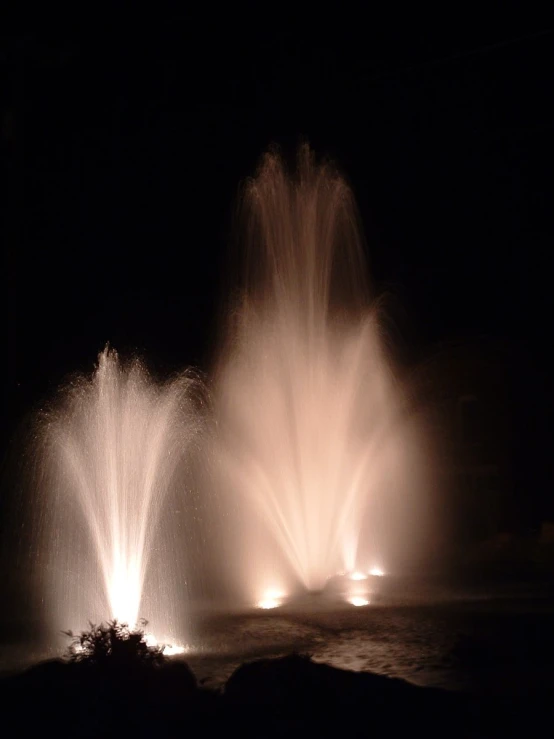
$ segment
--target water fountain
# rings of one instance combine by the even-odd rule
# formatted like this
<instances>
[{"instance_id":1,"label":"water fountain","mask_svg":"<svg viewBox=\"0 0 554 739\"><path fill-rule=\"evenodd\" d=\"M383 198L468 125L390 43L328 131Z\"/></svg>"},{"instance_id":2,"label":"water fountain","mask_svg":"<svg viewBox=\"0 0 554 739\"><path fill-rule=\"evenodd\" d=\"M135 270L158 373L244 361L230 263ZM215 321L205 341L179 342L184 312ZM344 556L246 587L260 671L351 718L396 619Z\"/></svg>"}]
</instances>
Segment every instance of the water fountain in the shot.
<instances>
[{"instance_id":1,"label":"water fountain","mask_svg":"<svg viewBox=\"0 0 554 739\"><path fill-rule=\"evenodd\" d=\"M133 627L141 616L150 620L160 639L182 638L185 618L186 586L182 555L182 511L188 449L200 425L192 398L195 381L184 375L162 385L155 383L138 360L123 364L113 350L106 348L101 354L93 376L76 378L62 391L58 402L40 418L39 425L39 520L42 533L39 556L45 605L52 629L82 629L90 619L97 623L112 617Z\"/></svg>"},{"instance_id":2,"label":"water fountain","mask_svg":"<svg viewBox=\"0 0 554 739\"><path fill-rule=\"evenodd\" d=\"M398 561L414 552L425 529L426 456L421 433L404 386L387 350L378 302L371 297L352 192L330 163L317 164L308 146L300 149L297 173L290 175L278 154L269 153L242 198L247 224L245 280L239 301L230 312L231 322L213 382L213 429L208 450L209 487L200 498L190 497L190 450L201 424L195 397L198 382L184 374L164 384L155 383L138 360L122 364L114 350L104 349L93 376L75 378L38 422L38 499L32 507L41 533L35 559L51 630L84 628L89 620L99 622L111 617L134 626L140 616L151 620L157 637L165 641L185 638L192 573L203 568L211 571L205 582L222 584L235 600L268 609L279 607L296 591L320 593L340 571L347 575L344 599L356 606L369 604L368 586Z\"/></svg>"},{"instance_id":3,"label":"water fountain","mask_svg":"<svg viewBox=\"0 0 554 739\"><path fill-rule=\"evenodd\" d=\"M277 153L266 155L255 178L248 182L242 199L247 225L245 279L239 302L232 309L228 338L215 379L216 450L221 498L227 512L229 549L224 557L243 597L266 608L281 602L270 593L290 593L298 587L314 592L324 589L328 578L338 571L362 566L366 572L391 551L391 541L398 552L410 517L414 541L417 516L414 501L423 479L419 429L410 414L409 403L387 353L377 305L368 290L362 244L351 189L330 164L317 164L308 146L300 149L297 172L291 176Z\"/></svg>"}]
</instances>

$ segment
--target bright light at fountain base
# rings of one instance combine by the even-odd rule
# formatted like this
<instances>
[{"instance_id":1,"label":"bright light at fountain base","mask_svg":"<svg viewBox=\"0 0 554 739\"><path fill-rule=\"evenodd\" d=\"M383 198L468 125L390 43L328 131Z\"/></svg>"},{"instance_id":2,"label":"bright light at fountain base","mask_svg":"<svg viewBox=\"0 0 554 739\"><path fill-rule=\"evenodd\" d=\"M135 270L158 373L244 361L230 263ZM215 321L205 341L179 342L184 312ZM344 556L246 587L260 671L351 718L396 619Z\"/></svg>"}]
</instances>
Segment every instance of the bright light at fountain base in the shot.
<instances>
[{"instance_id":1,"label":"bright light at fountain base","mask_svg":"<svg viewBox=\"0 0 554 739\"><path fill-rule=\"evenodd\" d=\"M369 571L369 575L376 577L383 577L385 573L384 572L381 568L377 567L372 567Z\"/></svg>"},{"instance_id":2,"label":"bright light at fountain base","mask_svg":"<svg viewBox=\"0 0 554 739\"><path fill-rule=\"evenodd\" d=\"M257 607L264 610L274 609L282 605L285 596L282 592L275 590L266 590L263 596L256 604Z\"/></svg>"},{"instance_id":3,"label":"bright light at fountain base","mask_svg":"<svg viewBox=\"0 0 554 739\"><path fill-rule=\"evenodd\" d=\"M360 607L369 605L369 600L360 596L352 596L347 599L347 602L356 607Z\"/></svg>"},{"instance_id":4,"label":"bright light at fountain base","mask_svg":"<svg viewBox=\"0 0 554 739\"><path fill-rule=\"evenodd\" d=\"M148 647L156 647L161 646L163 655L166 656L174 656L183 654L188 650L185 646L166 643L163 643L160 645L158 641L154 635L150 633L145 634L145 641Z\"/></svg>"},{"instance_id":5,"label":"bright light at fountain base","mask_svg":"<svg viewBox=\"0 0 554 739\"><path fill-rule=\"evenodd\" d=\"M174 645L168 645L163 646L162 652L164 656L174 656L183 654L186 652L186 648L184 646Z\"/></svg>"}]
</instances>

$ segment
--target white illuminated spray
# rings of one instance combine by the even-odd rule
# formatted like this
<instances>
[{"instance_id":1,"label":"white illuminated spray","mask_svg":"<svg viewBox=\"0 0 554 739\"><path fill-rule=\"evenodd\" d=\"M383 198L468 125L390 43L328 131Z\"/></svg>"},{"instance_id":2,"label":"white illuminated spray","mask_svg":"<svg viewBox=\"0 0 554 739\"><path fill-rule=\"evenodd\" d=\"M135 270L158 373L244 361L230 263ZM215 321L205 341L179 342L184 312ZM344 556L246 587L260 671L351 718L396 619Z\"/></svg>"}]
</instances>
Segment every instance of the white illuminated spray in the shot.
<instances>
[{"instance_id":1,"label":"white illuminated spray","mask_svg":"<svg viewBox=\"0 0 554 739\"><path fill-rule=\"evenodd\" d=\"M398 509L418 511L416 494L422 474L418 426L407 421L405 396L395 379L383 341L383 331L365 285L365 269L351 190L330 165L316 165L308 147L301 149L297 174L289 177L279 157L270 153L244 193L250 226L247 277L242 300L233 310L228 342L221 354L214 390L213 475L223 493L213 511L229 555L220 567L231 566L250 602L269 609L281 605L296 585L318 592L339 569L353 574L352 587L361 585L365 576L358 569L360 561L386 561L381 544L406 540L390 523ZM40 500L35 511L47 544L41 551L41 585L51 624L56 630L84 628L90 618L98 622L112 616L133 626L141 615L150 619L157 636L148 635L151 644L181 636L186 570L175 546L182 537L174 508L183 509L181 472L200 422L190 396L194 383L185 376L161 385L152 381L138 361L122 365L114 351L104 350L94 375L73 381L56 409L43 416L40 432ZM353 606L367 605L366 595L350 590ZM371 527L376 501L385 526ZM404 514L412 534L414 515ZM368 574L379 577L383 571L374 566ZM376 545L374 533L386 532Z\"/></svg>"},{"instance_id":2,"label":"white illuminated spray","mask_svg":"<svg viewBox=\"0 0 554 739\"><path fill-rule=\"evenodd\" d=\"M417 433L405 423L406 403L392 373L376 311L369 299L364 277L366 273L352 194L344 180L329 164L317 165L308 147L301 148L297 174L289 176L279 156L267 154L256 177L246 187L243 201L249 226L245 289L233 312L227 347L222 354L215 390L216 437L214 458L218 460L224 502L235 519L229 550L239 582L253 603L263 603L268 580L276 577L287 592L299 583L311 592L323 589L328 578L340 570L355 570L363 524L373 503L395 497L400 482L417 487L418 467L410 453Z\"/></svg>"},{"instance_id":3,"label":"white illuminated spray","mask_svg":"<svg viewBox=\"0 0 554 739\"><path fill-rule=\"evenodd\" d=\"M147 616L160 641L182 636L182 602L185 598L185 577L177 546L179 532L172 528L181 488L188 447L199 426L198 417L189 396L195 382L183 376L161 386L154 382L137 360L122 366L115 351L107 349L100 354L97 368L92 376L78 378L63 392L57 406L41 419L41 507L46 540L44 597L52 627L83 629L89 620L104 621L112 617L134 628L140 617ZM183 648L174 645L165 652L178 653ZM149 643L156 643L156 637L148 634Z\"/></svg>"}]
</instances>

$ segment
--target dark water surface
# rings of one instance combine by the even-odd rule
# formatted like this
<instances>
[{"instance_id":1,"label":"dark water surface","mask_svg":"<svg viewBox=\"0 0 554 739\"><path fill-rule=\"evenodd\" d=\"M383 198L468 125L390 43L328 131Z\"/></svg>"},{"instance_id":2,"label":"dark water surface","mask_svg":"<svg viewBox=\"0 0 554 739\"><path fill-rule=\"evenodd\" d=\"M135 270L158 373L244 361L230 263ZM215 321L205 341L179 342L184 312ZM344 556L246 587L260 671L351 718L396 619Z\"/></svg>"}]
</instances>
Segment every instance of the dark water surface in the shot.
<instances>
[{"instance_id":1,"label":"dark water surface","mask_svg":"<svg viewBox=\"0 0 554 739\"><path fill-rule=\"evenodd\" d=\"M269 611L251 610L229 614L206 609L194 614L195 627L185 658L199 679L207 686L220 686L241 663L262 657L277 656L296 651L311 654L314 660L345 669L374 672L405 679L418 685L440 687L487 695L535 695L546 692L554 680L554 599L549 583L496 586L493 593L488 585L466 589L448 590L388 582L370 596L369 606L356 608L335 597L315 597L294 602ZM10 671L56 654L27 642L0 644L0 671Z\"/></svg>"}]
</instances>

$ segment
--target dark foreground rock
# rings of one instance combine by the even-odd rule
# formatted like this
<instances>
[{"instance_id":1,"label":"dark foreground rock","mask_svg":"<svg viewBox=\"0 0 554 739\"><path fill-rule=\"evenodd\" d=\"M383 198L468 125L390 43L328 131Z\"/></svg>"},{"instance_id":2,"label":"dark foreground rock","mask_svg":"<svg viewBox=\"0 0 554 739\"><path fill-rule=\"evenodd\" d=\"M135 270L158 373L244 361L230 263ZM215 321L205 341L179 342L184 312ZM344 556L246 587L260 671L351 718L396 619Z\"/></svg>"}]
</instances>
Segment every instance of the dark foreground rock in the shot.
<instances>
[{"instance_id":1,"label":"dark foreground rock","mask_svg":"<svg viewBox=\"0 0 554 739\"><path fill-rule=\"evenodd\" d=\"M132 737L185 736L193 732L202 736L281 737L403 736L415 734L427 737L505 737L531 733L546 720L550 721L549 704L517 706L513 701L486 702L465 695L414 686L403 681L372 674L345 671L312 662L308 657L293 655L284 658L260 660L240 667L229 679L223 691L217 692L201 688L187 665L176 660L159 667L118 668L52 661L38 665L21 674L0 681L1 722L0 733L4 736Z\"/></svg>"}]
</instances>

